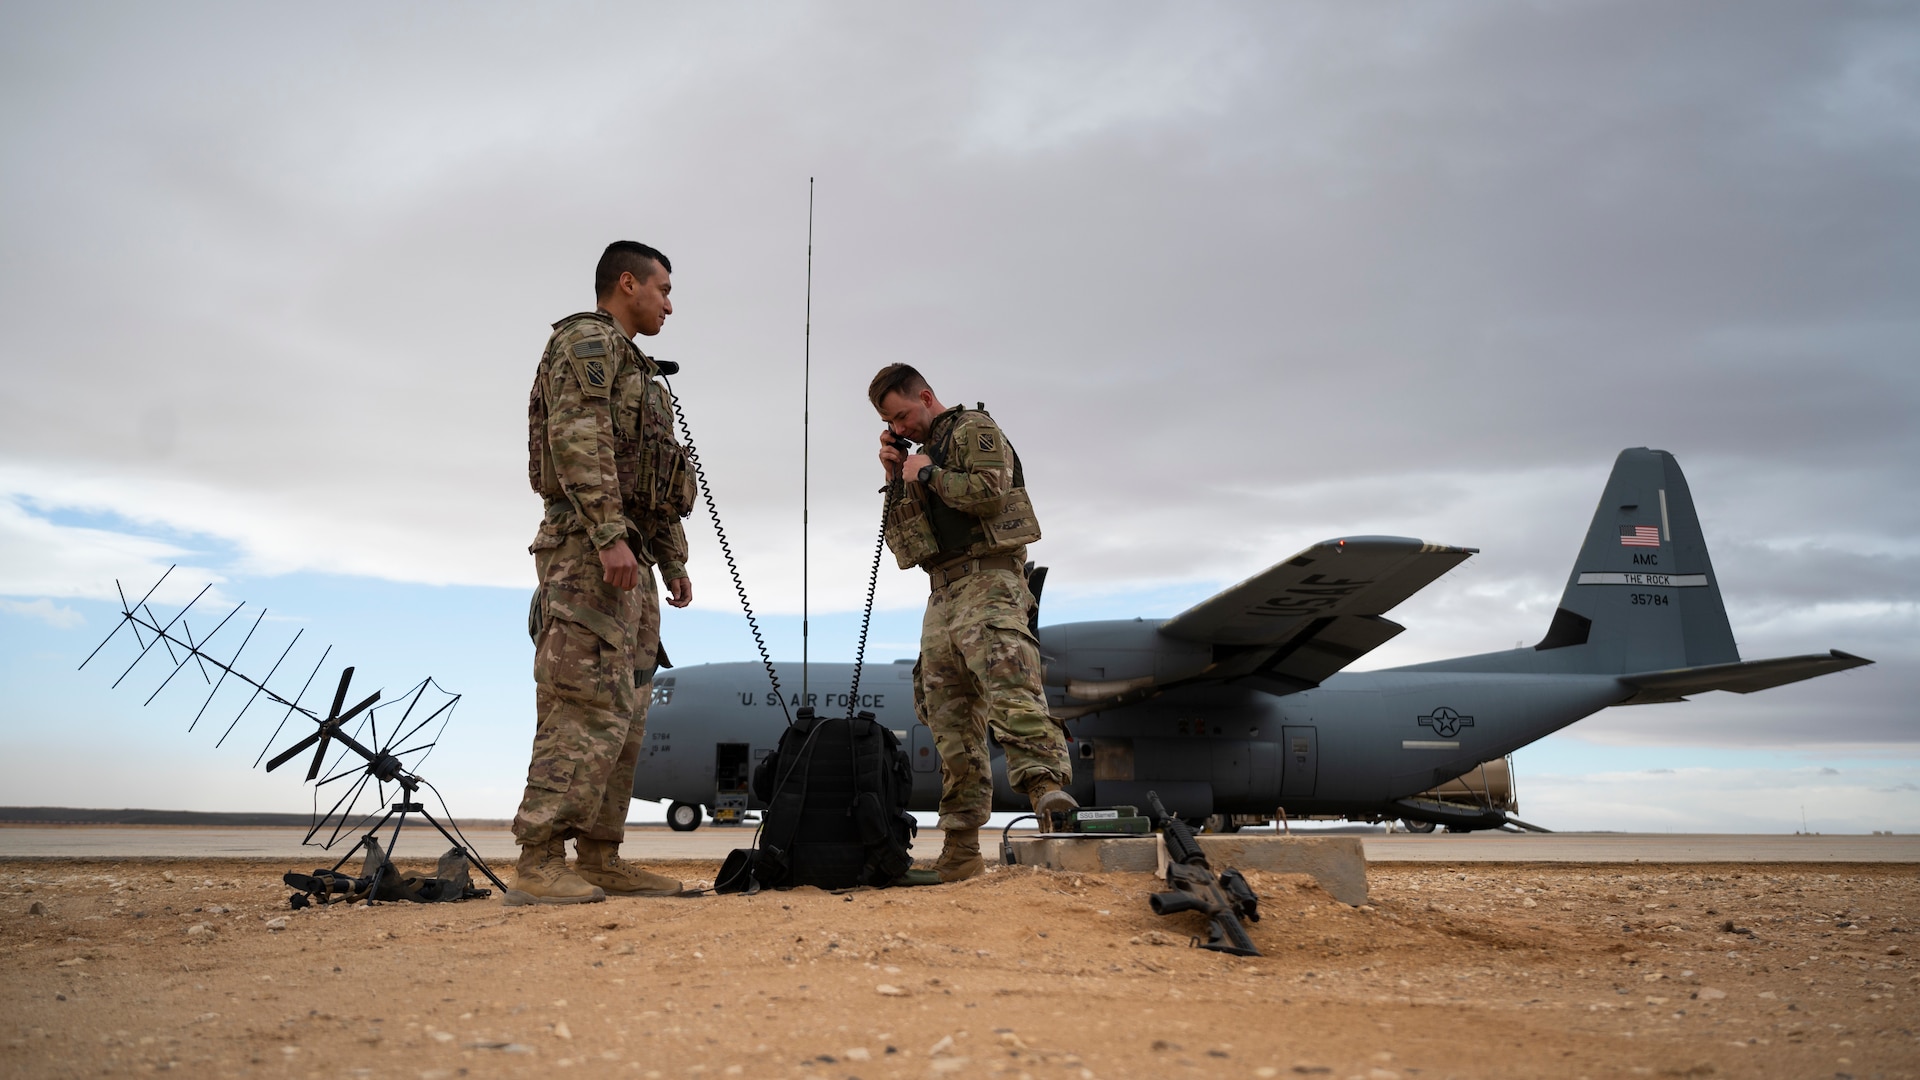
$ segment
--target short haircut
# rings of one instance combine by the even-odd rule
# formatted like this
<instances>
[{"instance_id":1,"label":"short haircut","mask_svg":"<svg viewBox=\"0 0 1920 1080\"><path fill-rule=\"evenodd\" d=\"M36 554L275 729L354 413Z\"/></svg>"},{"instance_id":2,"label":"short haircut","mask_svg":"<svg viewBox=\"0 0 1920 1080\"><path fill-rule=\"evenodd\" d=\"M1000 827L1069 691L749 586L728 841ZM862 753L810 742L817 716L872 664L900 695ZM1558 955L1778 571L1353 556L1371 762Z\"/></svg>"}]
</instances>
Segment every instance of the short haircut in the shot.
<instances>
[{"instance_id":1,"label":"short haircut","mask_svg":"<svg viewBox=\"0 0 1920 1080\"><path fill-rule=\"evenodd\" d=\"M603 299L610 296L623 273L632 273L638 281L645 282L651 278L654 264L667 272L672 273L671 263L663 253L648 245L632 241L617 241L608 245L596 266L594 284L596 299Z\"/></svg>"},{"instance_id":2,"label":"short haircut","mask_svg":"<svg viewBox=\"0 0 1920 1080\"><path fill-rule=\"evenodd\" d=\"M912 366L902 363L895 363L882 368L874 377L869 386L869 400L877 410L881 408L881 403L889 394L898 393L908 397L915 397L920 392L931 388L923 376Z\"/></svg>"}]
</instances>

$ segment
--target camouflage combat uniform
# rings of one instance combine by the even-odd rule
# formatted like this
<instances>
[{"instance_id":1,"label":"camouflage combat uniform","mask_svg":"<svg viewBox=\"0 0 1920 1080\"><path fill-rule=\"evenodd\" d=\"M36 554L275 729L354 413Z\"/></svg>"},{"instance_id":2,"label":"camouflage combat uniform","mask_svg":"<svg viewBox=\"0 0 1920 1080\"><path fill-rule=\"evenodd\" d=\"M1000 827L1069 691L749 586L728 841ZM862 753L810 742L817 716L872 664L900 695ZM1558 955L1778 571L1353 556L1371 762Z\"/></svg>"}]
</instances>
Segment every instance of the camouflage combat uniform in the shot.
<instances>
[{"instance_id":1,"label":"camouflage combat uniform","mask_svg":"<svg viewBox=\"0 0 1920 1080\"><path fill-rule=\"evenodd\" d=\"M693 477L684 450L673 437L671 401L654 365L605 312L580 313L555 324L529 399L530 482L545 499L544 517L531 547L541 583L529 618L536 645L534 668L538 721L525 791L512 831L523 848L573 836L616 843L622 839L654 672L661 663L659 606L652 567L668 582L686 577L687 546L680 519L693 508ZM606 583L597 550L625 538L640 565L638 587L624 592Z\"/></svg>"},{"instance_id":2,"label":"camouflage combat uniform","mask_svg":"<svg viewBox=\"0 0 1920 1080\"><path fill-rule=\"evenodd\" d=\"M912 479L894 484L886 538L900 565L926 568L932 583L914 681L916 712L933 733L943 772L940 827L945 830L976 829L987 821L993 803L987 737L990 730L1006 755L1009 784L1018 792L1046 779L1063 786L1071 780L1071 768L1063 729L1049 716L1042 686L1043 669L1029 617L1035 603L1024 574L1026 543L1039 537L1018 457L986 411L955 407L939 415L931 425L925 451L936 465L927 485Z\"/></svg>"}]
</instances>

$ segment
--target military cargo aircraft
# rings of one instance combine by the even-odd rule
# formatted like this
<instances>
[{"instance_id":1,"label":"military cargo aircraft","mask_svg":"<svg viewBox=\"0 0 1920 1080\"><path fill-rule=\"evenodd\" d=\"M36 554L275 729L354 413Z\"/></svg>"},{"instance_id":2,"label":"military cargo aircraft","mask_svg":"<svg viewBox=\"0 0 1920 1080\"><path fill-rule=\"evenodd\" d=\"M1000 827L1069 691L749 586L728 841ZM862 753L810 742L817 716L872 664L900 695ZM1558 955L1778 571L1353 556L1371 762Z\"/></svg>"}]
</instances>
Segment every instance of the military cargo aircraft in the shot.
<instances>
[{"instance_id":1,"label":"military cargo aircraft","mask_svg":"<svg viewBox=\"0 0 1920 1080\"><path fill-rule=\"evenodd\" d=\"M1075 767L1071 791L1082 805L1143 805L1149 788L1184 819L1249 815L1397 820L1458 830L1510 827L1513 819L1499 805L1434 797L1434 789L1609 706L1679 701L1705 691L1753 692L1871 663L1844 652L1741 661L1685 478L1671 453L1637 447L1619 454L1551 624L1535 646L1361 673L1343 670L1403 630L1384 614L1477 551L1389 536L1356 536L1322 542L1171 618L1074 622L1037 628L1050 709L1067 727ZM701 824L703 810L733 818L760 807L747 788L752 766L777 743L786 715L758 663L719 663L659 673L633 792L638 799L669 800L668 824L685 831ZM913 810L936 810L940 791L939 762L929 730L914 718L910 660L867 668L855 702L848 692L815 692L807 701L821 711L867 709L900 734L914 764ZM1006 785L1003 756L993 747L995 808L1023 812L1028 802ZM851 685L852 664L814 664L808 682L814 687ZM1029 574L1038 596L1044 568Z\"/></svg>"}]
</instances>

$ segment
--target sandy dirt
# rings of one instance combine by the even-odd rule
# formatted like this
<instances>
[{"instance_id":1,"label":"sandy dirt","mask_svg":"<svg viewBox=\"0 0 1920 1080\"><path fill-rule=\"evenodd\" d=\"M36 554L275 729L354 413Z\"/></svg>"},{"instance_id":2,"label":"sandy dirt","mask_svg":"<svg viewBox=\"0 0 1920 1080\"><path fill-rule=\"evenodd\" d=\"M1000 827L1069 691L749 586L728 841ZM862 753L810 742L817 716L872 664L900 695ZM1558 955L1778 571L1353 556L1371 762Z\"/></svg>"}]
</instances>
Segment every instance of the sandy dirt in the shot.
<instances>
[{"instance_id":1,"label":"sandy dirt","mask_svg":"<svg viewBox=\"0 0 1920 1080\"><path fill-rule=\"evenodd\" d=\"M1334 902L1307 879L1249 872L1266 912L1251 934L1266 956L1242 960L1186 947L1198 916L1154 917L1146 906L1151 876L1001 869L957 886L829 894L813 891L510 909L495 901L289 911L279 863L233 860L0 862L0 1076L60 1078L179 1070L194 1076L380 1077L537 1076L557 1070L647 1078L980 1076L1090 1078L1186 1076L1367 1078L1692 1076L1897 1077L1920 1075L1920 884L1911 866L1374 866L1371 904L1355 909ZM661 866L688 879L711 878L714 862Z\"/></svg>"}]
</instances>

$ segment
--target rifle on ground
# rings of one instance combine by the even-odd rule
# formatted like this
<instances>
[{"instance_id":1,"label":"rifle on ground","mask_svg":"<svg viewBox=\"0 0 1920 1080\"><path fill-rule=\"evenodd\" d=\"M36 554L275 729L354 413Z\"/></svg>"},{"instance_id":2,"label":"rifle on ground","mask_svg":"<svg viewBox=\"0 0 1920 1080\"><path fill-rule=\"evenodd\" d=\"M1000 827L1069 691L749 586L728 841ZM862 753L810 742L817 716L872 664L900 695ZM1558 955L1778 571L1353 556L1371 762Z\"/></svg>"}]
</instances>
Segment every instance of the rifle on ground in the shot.
<instances>
[{"instance_id":1,"label":"rifle on ground","mask_svg":"<svg viewBox=\"0 0 1920 1080\"><path fill-rule=\"evenodd\" d=\"M1210 924L1206 943L1193 939L1197 947L1243 956L1261 956L1240 920L1258 922L1258 898L1239 871L1229 868L1215 875L1189 824L1169 814L1155 792L1147 792L1147 804L1156 825L1161 825L1168 858L1166 880L1173 890L1151 895L1148 902L1156 916L1196 910L1206 915Z\"/></svg>"}]
</instances>

